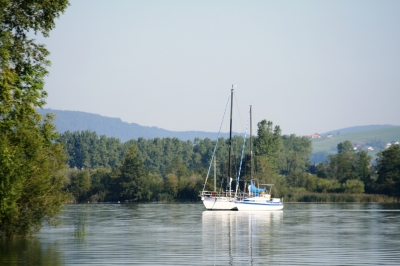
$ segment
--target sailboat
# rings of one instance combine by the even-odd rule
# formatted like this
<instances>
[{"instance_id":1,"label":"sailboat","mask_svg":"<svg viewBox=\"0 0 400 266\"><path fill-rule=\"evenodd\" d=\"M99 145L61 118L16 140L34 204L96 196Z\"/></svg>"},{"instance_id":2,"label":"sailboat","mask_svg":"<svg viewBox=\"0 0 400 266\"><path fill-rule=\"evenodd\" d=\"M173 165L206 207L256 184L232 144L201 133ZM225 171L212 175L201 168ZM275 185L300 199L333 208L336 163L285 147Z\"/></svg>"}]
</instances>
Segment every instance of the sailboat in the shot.
<instances>
[{"instance_id":1,"label":"sailboat","mask_svg":"<svg viewBox=\"0 0 400 266\"><path fill-rule=\"evenodd\" d=\"M230 100L231 101L230 112L230 124L229 147L229 152L228 169L227 188L225 192L217 192L216 189L215 164L214 160L214 187L213 191L205 191L205 186L207 182L207 178L206 178L201 195L201 199L203 203L207 210L237 210L235 202L238 199L232 194L231 183L232 183L231 170L232 136L232 119L233 97L233 84L232 86ZM215 158L213 154L213 157L211 161ZM215 155L215 147L214 149L214 153Z\"/></svg>"},{"instance_id":2,"label":"sailboat","mask_svg":"<svg viewBox=\"0 0 400 266\"><path fill-rule=\"evenodd\" d=\"M274 184L260 184L266 188L260 188L255 186L253 182L253 167L252 144L252 106L250 106L250 150L251 172L250 170L251 179L250 183L248 187L248 197L241 200L236 201L236 206L239 211L264 211L283 210L283 199L279 198L271 198L271 191ZM268 187L270 188L268 192Z\"/></svg>"}]
</instances>

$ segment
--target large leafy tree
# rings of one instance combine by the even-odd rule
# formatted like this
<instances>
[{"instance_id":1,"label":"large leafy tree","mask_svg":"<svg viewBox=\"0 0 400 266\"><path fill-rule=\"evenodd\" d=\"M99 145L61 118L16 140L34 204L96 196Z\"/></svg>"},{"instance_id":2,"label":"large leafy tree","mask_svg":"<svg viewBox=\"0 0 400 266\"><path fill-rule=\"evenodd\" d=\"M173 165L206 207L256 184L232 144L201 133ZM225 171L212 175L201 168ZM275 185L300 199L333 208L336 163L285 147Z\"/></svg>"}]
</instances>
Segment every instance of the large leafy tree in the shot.
<instances>
[{"instance_id":1,"label":"large leafy tree","mask_svg":"<svg viewBox=\"0 0 400 266\"><path fill-rule=\"evenodd\" d=\"M356 160L356 168L358 176L358 177L364 184L365 188L364 188L367 193L369 193L373 191L374 180L370 177L372 176L371 165L372 158L368 153L367 151L361 151L357 153Z\"/></svg>"},{"instance_id":2,"label":"large leafy tree","mask_svg":"<svg viewBox=\"0 0 400 266\"><path fill-rule=\"evenodd\" d=\"M378 187L379 192L389 195L393 196L400 197L400 145L393 145L379 154L377 167L378 171L378 177L377 181Z\"/></svg>"},{"instance_id":3,"label":"large leafy tree","mask_svg":"<svg viewBox=\"0 0 400 266\"><path fill-rule=\"evenodd\" d=\"M91 179L89 171L85 170L82 171L78 170L73 172L72 172L70 176L70 183L68 187L69 192L72 194L77 202L81 202L86 200L91 186Z\"/></svg>"},{"instance_id":4,"label":"large leafy tree","mask_svg":"<svg viewBox=\"0 0 400 266\"><path fill-rule=\"evenodd\" d=\"M44 106L47 95L43 88L49 62L46 58L49 53L44 46L36 43L30 36L41 32L46 38L55 25L54 20L67 8L68 0L34 0L24 1L0 0L0 149L0 237L25 236L36 232L40 229L43 219L50 219L59 212L65 199L62 190L64 179L60 171L64 166L64 153L60 144L56 143L57 136L50 115L42 117L36 112L36 108Z\"/></svg>"},{"instance_id":5,"label":"large leafy tree","mask_svg":"<svg viewBox=\"0 0 400 266\"><path fill-rule=\"evenodd\" d=\"M352 143L347 140L338 144L337 147L338 153L335 155L330 155L329 157L330 161L329 165L331 178L339 181L342 183L346 182L347 180L356 179L358 178L357 172L356 161L356 155L354 151Z\"/></svg>"},{"instance_id":6,"label":"large leafy tree","mask_svg":"<svg viewBox=\"0 0 400 266\"><path fill-rule=\"evenodd\" d=\"M287 175L299 173L306 171L309 165L309 161L312 148L312 144L310 140L305 137L301 137L291 134L290 136L286 135L282 136L282 141L283 143L282 148L279 154L279 169L281 173Z\"/></svg>"},{"instance_id":7,"label":"large leafy tree","mask_svg":"<svg viewBox=\"0 0 400 266\"><path fill-rule=\"evenodd\" d=\"M279 126L273 127L273 123L270 121L263 120L258 123L257 137L254 142L254 148L256 157L262 157L263 159L257 161L263 161L268 164L267 168L271 168L272 169L277 170L278 164L278 155L282 145L281 130ZM260 163L255 165L261 165Z\"/></svg>"},{"instance_id":8,"label":"large leafy tree","mask_svg":"<svg viewBox=\"0 0 400 266\"><path fill-rule=\"evenodd\" d=\"M149 191L150 185L148 181L147 183L148 171L144 169L143 164L141 160L138 155L138 148L134 145L130 145L127 149L124 157L121 164L116 171L114 171L113 180L116 184L117 190L119 193L118 197L122 200L131 200L135 201L146 200L150 199L151 195L150 190Z\"/></svg>"}]
</instances>

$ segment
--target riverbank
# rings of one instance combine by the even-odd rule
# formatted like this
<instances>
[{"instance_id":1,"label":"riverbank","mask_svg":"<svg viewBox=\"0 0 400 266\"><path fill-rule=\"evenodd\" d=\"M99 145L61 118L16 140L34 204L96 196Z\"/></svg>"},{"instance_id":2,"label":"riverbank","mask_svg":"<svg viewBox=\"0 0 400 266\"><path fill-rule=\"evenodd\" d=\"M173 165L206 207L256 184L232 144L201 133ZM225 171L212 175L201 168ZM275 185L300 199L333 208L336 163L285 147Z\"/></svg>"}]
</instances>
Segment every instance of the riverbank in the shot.
<instances>
[{"instance_id":1,"label":"riverbank","mask_svg":"<svg viewBox=\"0 0 400 266\"><path fill-rule=\"evenodd\" d=\"M319 203L317 202L324 203L399 203L400 199L398 198L390 197L386 195L376 194L356 194L334 193L293 193L288 195L284 202L308 202Z\"/></svg>"}]
</instances>

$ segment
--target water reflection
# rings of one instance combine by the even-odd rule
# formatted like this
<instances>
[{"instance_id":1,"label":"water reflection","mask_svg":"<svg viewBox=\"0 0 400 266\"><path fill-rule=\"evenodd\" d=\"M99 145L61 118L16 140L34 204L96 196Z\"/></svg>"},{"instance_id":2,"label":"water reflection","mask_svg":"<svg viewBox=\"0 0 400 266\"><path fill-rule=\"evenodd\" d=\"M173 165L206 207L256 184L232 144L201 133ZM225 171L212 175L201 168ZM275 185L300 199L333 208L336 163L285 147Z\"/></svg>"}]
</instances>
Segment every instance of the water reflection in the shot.
<instances>
[{"instance_id":1,"label":"water reflection","mask_svg":"<svg viewBox=\"0 0 400 266\"><path fill-rule=\"evenodd\" d=\"M221 211L215 212L205 210L202 214L203 259L210 262L214 265L227 264L231 265L242 264L252 265L254 264L267 263L269 255L277 255L281 249L279 241L274 241L279 233L283 223L283 211L265 212L243 212Z\"/></svg>"},{"instance_id":2,"label":"water reflection","mask_svg":"<svg viewBox=\"0 0 400 266\"><path fill-rule=\"evenodd\" d=\"M75 228L74 235L82 241L84 241L86 234L87 227L87 223L88 217L90 213L90 209L88 206L90 205L81 205L83 210L78 210L74 215L73 223Z\"/></svg>"},{"instance_id":3,"label":"water reflection","mask_svg":"<svg viewBox=\"0 0 400 266\"><path fill-rule=\"evenodd\" d=\"M58 245L43 245L39 240L35 239L18 239L16 240L0 240L0 265L4 266L19 265L64 265L61 259L60 252Z\"/></svg>"},{"instance_id":4,"label":"water reflection","mask_svg":"<svg viewBox=\"0 0 400 266\"><path fill-rule=\"evenodd\" d=\"M8 240L0 241L0 265L193 265L400 265L400 205L368 204L292 204L286 203L284 211L272 212L238 212L204 211L203 204L109 204L67 205L61 215L62 221L59 227L44 226L36 238L25 240Z\"/></svg>"}]
</instances>

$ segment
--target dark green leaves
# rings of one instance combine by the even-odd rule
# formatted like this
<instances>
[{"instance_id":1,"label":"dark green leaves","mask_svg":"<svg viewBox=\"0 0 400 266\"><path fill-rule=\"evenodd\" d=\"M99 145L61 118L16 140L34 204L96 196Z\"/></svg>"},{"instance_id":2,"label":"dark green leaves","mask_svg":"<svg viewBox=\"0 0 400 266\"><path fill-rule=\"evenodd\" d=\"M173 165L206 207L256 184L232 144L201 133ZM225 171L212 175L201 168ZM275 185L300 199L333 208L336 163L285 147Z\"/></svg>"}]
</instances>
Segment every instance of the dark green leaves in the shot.
<instances>
[{"instance_id":1,"label":"dark green leaves","mask_svg":"<svg viewBox=\"0 0 400 266\"><path fill-rule=\"evenodd\" d=\"M68 4L68 0L28 0L22 1L0 0L0 131L0 237L7 237L24 236L32 234L39 230L44 219L50 219L59 212L65 200L65 195L62 191L64 184L64 177L61 171L64 167L65 156L60 143L56 143L57 136L54 132L51 116L42 117L36 112L36 108L44 105L47 94L44 90L44 78L48 73L46 68L50 63L46 58L49 53L44 47L30 38L30 34L41 32L46 37L55 24L54 20L64 11Z\"/></svg>"}]
</instances>

